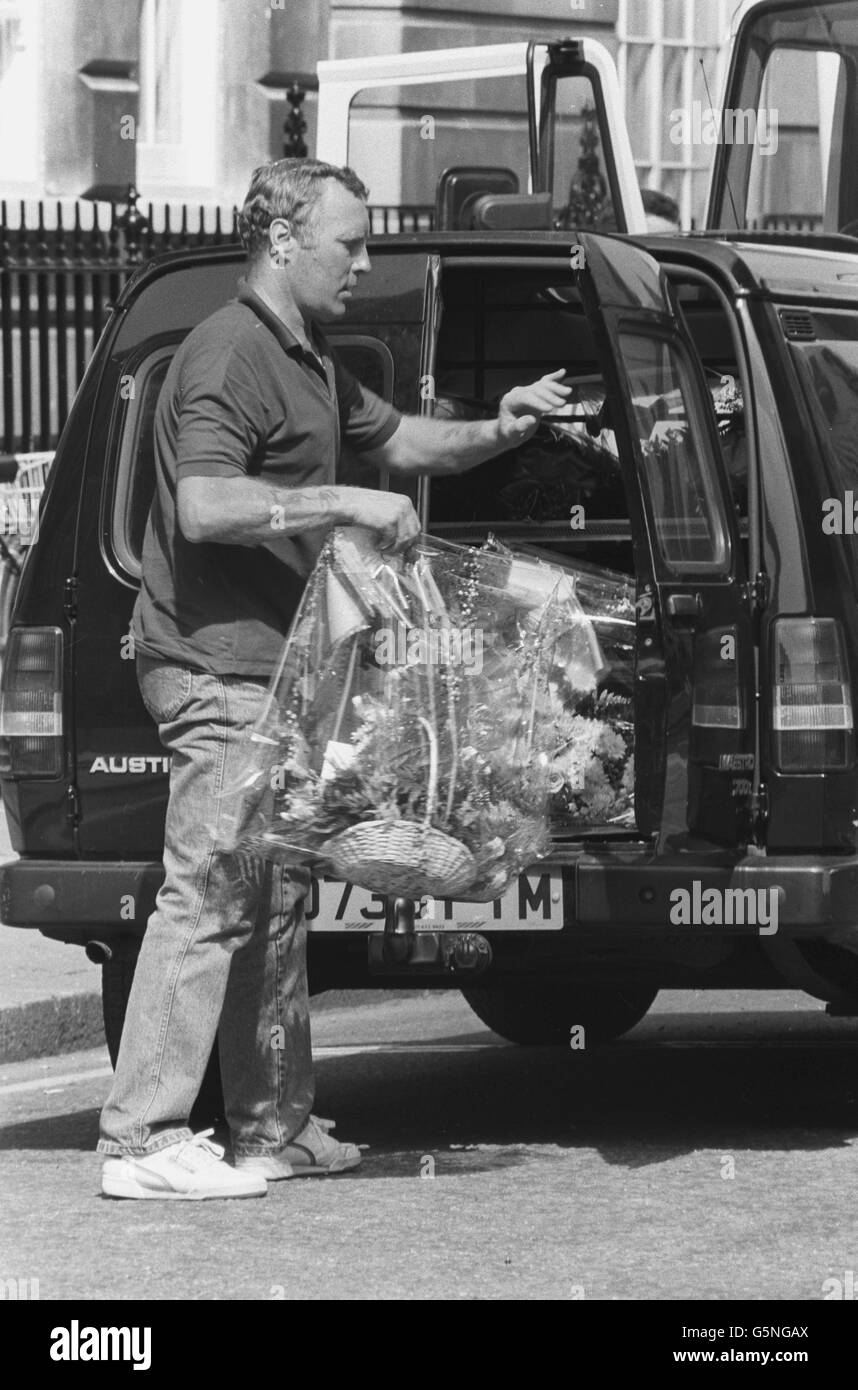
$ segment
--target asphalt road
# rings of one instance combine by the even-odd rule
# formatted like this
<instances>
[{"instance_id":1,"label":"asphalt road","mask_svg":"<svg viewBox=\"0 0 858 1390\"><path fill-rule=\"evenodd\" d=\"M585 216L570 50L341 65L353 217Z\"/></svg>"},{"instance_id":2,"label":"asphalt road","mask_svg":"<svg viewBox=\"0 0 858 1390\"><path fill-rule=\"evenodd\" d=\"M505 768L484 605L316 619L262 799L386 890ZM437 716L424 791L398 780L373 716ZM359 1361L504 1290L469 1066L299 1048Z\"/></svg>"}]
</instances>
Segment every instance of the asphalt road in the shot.
<instances>
[{"instance_id":1,"label":"asphalt road","mask_svg":"<svg viewBox=\"0 0 858 1390\"><path fill-rule=\"evenodd\" d=\"M0 1071L0 1278L38 1279L41 1299L353 1299L358 1298L671 1300L682 1299L821 1300L826 1280L858 1274L858 1219L855 1214L858 1118L858 1020L830 1020L815 1002L793 994L665 994L629 1038L601 1050L523 1049L505 1044L481 1026L458 995L448 993L317 1015L314 1031L318 1068L317 1113L336 1118L340 1135L366 1146L362 1169L337 1178L279 1183L260 1201L197 1204L112 1202L98 1196L97 1116L110 1072L104 1051L17 1064Z\"/></svg>"}]
</instances>

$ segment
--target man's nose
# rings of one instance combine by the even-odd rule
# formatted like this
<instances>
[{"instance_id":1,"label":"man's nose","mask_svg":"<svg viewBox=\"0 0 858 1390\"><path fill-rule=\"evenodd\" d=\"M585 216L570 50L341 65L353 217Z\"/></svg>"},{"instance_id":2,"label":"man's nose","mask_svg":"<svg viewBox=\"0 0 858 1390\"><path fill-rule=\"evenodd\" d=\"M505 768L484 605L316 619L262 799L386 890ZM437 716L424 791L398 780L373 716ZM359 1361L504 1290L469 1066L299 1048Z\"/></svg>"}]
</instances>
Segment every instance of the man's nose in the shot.
<instances>
[{"instance_id":1,"label":"man's nose","mask_svg":"<svg viewBox=\"0 0 858 1390\"><path fill-rule=\"evenodd\" d=\"M355 274L366 273L371 270L371 261L367 250L365 247L360 256L352 264L352 269Z\"/></svg>"}]
</instances>

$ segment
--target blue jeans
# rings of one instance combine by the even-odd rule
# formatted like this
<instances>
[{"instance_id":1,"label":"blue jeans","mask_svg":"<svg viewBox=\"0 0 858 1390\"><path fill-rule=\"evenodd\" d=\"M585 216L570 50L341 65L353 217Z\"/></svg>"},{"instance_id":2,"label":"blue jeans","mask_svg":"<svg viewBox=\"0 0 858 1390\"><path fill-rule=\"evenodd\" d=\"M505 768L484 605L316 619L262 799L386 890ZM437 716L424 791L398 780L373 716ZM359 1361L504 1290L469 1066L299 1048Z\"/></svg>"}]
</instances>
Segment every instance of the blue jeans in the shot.
<instances>
[{"instance_id":1,"label":"blue jeans","mask_svg":"<svg viewBox=\"0 0 858 1390\"><path fill-rule=\"evenodd\" d=\"M246 733L257 717L266 685L243 677L220 677L138 655L137 673L144 704L158 724L161 742L172 757L164 852L165 879L144 936L129 999L113 1085L101 1116L101 1154L148 1154L192 1135L187 1123L217 1035L227 1117L236 1154L273 1154L284 1148L308 1121L314 1096L306 967L306 930L302 903L310 881L306 869L273 867L252 856L224 854L217 849L221 817L236 810L221 794L238 784L246 764Z\"/></svg>"}]
</instances>

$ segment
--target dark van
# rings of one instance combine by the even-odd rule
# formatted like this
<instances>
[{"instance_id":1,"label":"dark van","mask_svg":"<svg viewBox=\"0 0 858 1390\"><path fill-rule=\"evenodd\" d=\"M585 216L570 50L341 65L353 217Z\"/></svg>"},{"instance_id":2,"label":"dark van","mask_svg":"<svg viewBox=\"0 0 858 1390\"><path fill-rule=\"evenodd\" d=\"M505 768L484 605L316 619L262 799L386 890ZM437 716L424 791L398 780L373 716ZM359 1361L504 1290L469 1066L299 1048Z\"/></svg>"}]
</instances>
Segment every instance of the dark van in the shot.
<instances>
[{"instance_id":1,"label":"dark van","mask_svg":"<svg viewBox=\"0 0 858 1390\"><path fill-rule=\"evenodd\" d=\"M562 563L595 565L628 576L637 598L631 671L635 740L634 821L579 828L557 814L552 853L494 905L439 903L428 920L346 884L318 881L308 903L312 989L421 985L459 988L485 1023L518 1043L568 1042L570 1025L585 1025L593 1040L616 1037L642 1017L660 988L798 987L848 1013L858 1010L858 805L853 693L858 679L858 244L838 235L807 235L800 244L774 233L639 240L538 231L379 238L371 246L374 263L335 339L360 379L405 410L490 411L507 386L561 365L595 416L545 423L532 441L462 477L422 481L413 494L428 533L473 545L493 534L511 547L529 546ZM168 364L185 333L233 294L243 266L238 248L173 252L145 266L124 289L89 367L50 471L38 530L25 562L3 670L0 783L16 859L0 867L1 920L83 947L103 965L106 1031L115 1054L137 949L158 888L169 767L138 693L129 620L139 581L141 542L153 485L153 413ZM393 486L344 457L342 481ZM581 468L584 439L598 438L597 466Z\"/></svg>"}]
</instances>

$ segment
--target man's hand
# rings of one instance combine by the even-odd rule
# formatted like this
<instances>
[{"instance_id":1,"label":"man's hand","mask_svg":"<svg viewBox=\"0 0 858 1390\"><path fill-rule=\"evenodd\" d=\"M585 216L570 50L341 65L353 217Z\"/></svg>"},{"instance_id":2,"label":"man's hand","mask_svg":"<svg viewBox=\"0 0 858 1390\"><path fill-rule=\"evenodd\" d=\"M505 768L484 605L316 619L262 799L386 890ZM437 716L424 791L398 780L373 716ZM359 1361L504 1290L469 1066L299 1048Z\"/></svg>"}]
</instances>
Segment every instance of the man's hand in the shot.
<instances>
[{"instance_id":1,"label":"man's hand","mask_svg":"<svg viewBox=\"0 0 858 1390\"><path fill-rule=\"evenodd\" d=\"M349 520L354 524L367 527L376 533L380 549L398 552L407 548L419 535L421 529L419 519L409 498L397 493L358 488L349 488L341 490L348 495Z\"/></svg>"},{"instance_id":2,"label":"man's hand","mask_svg":"<svg viewBox=\"0 0 858 1390\"><path fill-rule=\"evenodd\" d=\"M562 368L541 378L530 385L513 388L501 398L497 426L502 450L513 448L529 439L535 432L543 415L551 413L565 406L572 387L560 385L560 380L567 372Z\"/></svg>"},{"instance_id":3,"label":"man's hand","mask_svg":"<svg viewBox=\"0 0 858 1390\"><path fill-rule=\"evenodd\" d=\"M514 388L501 397L498 418L466 421L406 415L386 443L364 453L367 460L378 467L405 474L449 475L461 473L524 442L534 434L542 417L565 406L572 388L559 384L566 371L561 368L531 384Z\"/></svg>"}]
</instances>

